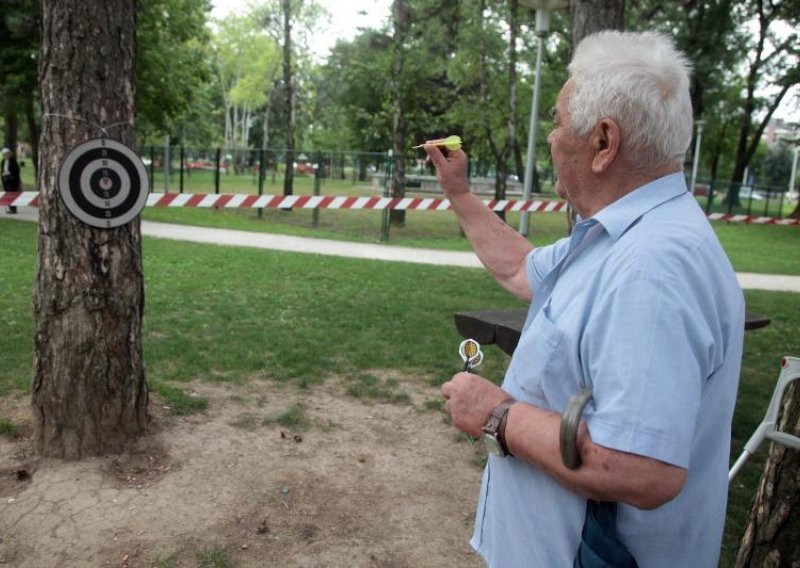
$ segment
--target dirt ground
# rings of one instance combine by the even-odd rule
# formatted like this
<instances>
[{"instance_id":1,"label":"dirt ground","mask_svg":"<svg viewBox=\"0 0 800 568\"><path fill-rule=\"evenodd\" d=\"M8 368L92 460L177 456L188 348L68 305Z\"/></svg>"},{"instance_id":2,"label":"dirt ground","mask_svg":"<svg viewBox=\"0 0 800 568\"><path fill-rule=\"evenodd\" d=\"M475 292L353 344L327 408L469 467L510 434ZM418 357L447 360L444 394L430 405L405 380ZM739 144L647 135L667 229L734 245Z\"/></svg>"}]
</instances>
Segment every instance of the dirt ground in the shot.
<instances>
[{"instance_id":1,"label":"dirt ground","mask_svg":"<svg viewBox=\"0 0 800 568\"><path fill-rule=\"evenodd\" d=\"M480 476L482 448L459 435L440 411L427 408L425 402L438 397L438 390L395 376L411 401L404 403L386 403L352 398L335 379L306 390L258 379L246 386L189 385L198 395L209 398L210 406L204 413L181 417L171 416L152 395L153 431L126 454L71 462L31 458L28 396L0 398L0 413L22 427L17 438L0 437L0 565L24 568L115 567L270 566L293 567L476 567L484 564L469 546ZM278 416L296 403L301 405L310 424L305 430L262 421L265 416Z\"/></svg>"}]
</instances>

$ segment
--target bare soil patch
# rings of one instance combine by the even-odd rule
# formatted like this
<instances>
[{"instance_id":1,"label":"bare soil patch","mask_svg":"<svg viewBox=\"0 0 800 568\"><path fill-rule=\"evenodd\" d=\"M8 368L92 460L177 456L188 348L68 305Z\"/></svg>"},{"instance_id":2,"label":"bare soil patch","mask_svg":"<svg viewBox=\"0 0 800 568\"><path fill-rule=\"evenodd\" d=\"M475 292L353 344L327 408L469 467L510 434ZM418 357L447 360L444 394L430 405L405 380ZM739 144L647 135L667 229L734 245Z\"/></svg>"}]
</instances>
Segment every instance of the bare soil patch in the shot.
<instances>
[{"instance_id":1,"label":"bare soil patch","mask_svg":"<svg viewBox=\"0 0 800 568\"><path fill-rule=\"evenodd\" d=\"M468 546L480 478L481 447L461 437L438 410L426 409L426 401L437 398L438 391L404 377L395 377L402 390L410 395L407 403L366 401L349 396L336 379L307 390L260 380L244 386L190 385L211 404L205 413L183 417L168 416L158 400L150 399L154 418L153 432L122 455L71 462L33 459L30 455L30 421L27 397L0 398L0 414L21 425L17 438L0 437L0 565L23 568L98 567L286 566L291 567L467 567L484 565ZM275 418L298 405L303 411L305 427L283 425ZM29 475L19 480L14 471L23 468Z\"/></svg>"}]
</instances>

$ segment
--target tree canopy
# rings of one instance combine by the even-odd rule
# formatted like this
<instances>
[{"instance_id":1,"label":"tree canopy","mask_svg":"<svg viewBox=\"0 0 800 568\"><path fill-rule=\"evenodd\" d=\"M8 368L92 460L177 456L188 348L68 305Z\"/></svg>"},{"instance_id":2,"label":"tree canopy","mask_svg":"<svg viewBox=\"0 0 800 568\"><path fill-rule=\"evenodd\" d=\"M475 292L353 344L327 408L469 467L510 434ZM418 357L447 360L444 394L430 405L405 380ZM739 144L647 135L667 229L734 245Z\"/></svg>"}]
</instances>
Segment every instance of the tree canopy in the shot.
<instances>
[{"instance_id":1,"label":"tree canopy","mask_svg":"<svg viewBox=\"0 0 800 568\"><path fill-rule=\"evenodd\" d=\"M392 4L394 17L377 28L360 29L352 40L340 40L323 62L313 56L309 44L327 14L321 3L304 0L253 0L247 13L211 21L209 0L140 0L138 16L137 107L136 133L140 143L161 143L164 135L185 145L223 145L230 148L287 147L287 101L291 101L292 136L298 148L398 152L413 160L410 147L418 141L451 133L462 135L477 171L522 174L530 110L536 43L533 31L534 12L513 0L397 0ZM689 0L679 3L656 0L631 0L625 8L626 29L657 29L673 35L694 64L692 95L696 118L706 122L700 174L737 180L748 165L753 172L764 153L758 149L765 128L780 104L798 106L797 87L800 82L798 29L800 0ZM9 0L0 18L0 107L6 144L18 136L33 142L41 125L37 91L38 1ZM570 50L569 12L555 12L544 49L538 147L546 148L547 114L564 79ZM283 14L288 6L291 25L291 85L286 85ZM546 150L537 156L540 171L549 168Z\"/></svg>"}]
</instances>

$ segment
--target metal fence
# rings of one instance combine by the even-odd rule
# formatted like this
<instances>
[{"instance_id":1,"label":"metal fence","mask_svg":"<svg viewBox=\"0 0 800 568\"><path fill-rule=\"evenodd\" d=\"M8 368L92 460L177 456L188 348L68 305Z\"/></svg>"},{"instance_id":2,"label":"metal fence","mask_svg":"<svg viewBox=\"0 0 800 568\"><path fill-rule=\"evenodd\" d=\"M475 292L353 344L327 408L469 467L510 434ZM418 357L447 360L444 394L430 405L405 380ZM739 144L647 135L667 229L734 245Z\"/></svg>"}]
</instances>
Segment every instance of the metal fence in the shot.
<instances>
[{"instance_id":1,"label":"metal fence","mask_svg":"<svg viewBox=\"0 0 800 568\"><path fill-rule=\"evenodd\" d=\"M779 187L754 184L753 185L720 180L697 178L693 193L701 206L708 213L744 214L750 216L774 217L780 219L790 214L797 202L797 195L789 194L787 185ZM687 186L691 182L687 178Z\"/></svg>"}]
</instances>

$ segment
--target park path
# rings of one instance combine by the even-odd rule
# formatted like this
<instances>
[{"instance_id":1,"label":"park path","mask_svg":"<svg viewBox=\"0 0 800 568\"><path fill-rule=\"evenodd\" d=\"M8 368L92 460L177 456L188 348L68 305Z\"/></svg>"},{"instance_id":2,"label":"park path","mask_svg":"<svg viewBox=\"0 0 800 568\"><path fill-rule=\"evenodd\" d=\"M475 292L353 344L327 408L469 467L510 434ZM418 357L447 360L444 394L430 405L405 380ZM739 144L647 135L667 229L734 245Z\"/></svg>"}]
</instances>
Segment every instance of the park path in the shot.
<instances>
[{"instance_id":1,"label":"park path","mask_svg":"<svg viewBox=\"0 0 800 568\"><path fill-rule=\"evenodd\" d=\"M482 264L473 252L447 251L366 243L362 243L235 230L180 225L146 221L142 221L142 234L150 237L219 245L237 246L293 252L376 260L474 268L481 268ZM747 273L740 273L736 275L743 289L751 289L800 293L800 276ZM4 218L26 221L37 221L38 209L29 207L20 207L17 215L0 214Z\"/></svg>"}]
</instances>

